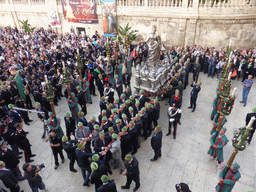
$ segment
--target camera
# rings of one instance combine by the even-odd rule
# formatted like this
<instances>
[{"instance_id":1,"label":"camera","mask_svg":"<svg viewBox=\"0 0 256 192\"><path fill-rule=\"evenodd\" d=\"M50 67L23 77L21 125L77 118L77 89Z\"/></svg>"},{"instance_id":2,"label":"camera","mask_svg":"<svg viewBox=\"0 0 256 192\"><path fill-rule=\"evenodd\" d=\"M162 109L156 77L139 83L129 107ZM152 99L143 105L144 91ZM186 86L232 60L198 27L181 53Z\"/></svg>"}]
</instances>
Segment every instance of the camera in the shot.
<instances>
[{"instance_id":1,"label":"camera","mask_svg":"<svg viewBox=\"0 0 256 192\"><path fill-rule=\"evenodd\" d=\"M37 165L37 168L41 168L39 169L45 168L45 165L43 164L39 165Z\"/></svg>"}]
</instances>

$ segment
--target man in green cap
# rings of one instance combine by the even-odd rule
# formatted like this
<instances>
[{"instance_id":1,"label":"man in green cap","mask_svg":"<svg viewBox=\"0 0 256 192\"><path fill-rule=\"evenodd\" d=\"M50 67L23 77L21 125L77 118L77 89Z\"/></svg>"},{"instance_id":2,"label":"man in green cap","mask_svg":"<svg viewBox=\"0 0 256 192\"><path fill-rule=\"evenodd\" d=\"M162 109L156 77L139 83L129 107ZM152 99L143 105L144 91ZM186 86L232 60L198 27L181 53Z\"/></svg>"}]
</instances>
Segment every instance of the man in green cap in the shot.
<instances>
[{"instance_id":1,"label":"man in green cap","mask_svg":"<svg viewBox=\"0 0 256 192\"><path fill-rule=\"evenodd\" d=\"M121 94L119 103L122 104L124 104L126 100L125 99L126 96L124 92L123 94Z\"/></svg>"},{"instance_id":2,"label":"man in green cap","mask_svg":"<svg viewBox=\"0 0 256 192\"><path fill-rule=\"evenodd\" d=\"M126 172L123 172L123 175L126 175L127 179L126 185L125 185L120 188L125 189L129 189L130 187L131 182L134 181L135 183L136 184L134 189L133 190L133 191L137 191L139 189L140 185L140 179L139 164L138 160L133 155L129 154L128 153L125 157L125 162L126 160L125 166Z\"/></svg>"},{"instance_id":3,"label":"man in green cap","mask_svg":"<svg viewBox=\"0 0 256 192\"><path fill-rule=\"evenodd\" d=\"M151 101L144 95L144 91L142 88L140 91L140 98L139 96L138 100L140 103L139 109L141 110L144 106L145 108L145 103Z\"/></svg>"},{"instance_id":4,"label":"man in green cap","mask_svg":"<svg viewBox=\"0 0 256 192\"><path fill-rule=\"evenodd\" d=\"M108 146L110 151L112 155L112 157L114 160L114 169L118 168L119 165L121 169L120 168L120 173L121 175L124 169L124 164L121 157L121 142L116 133L113 133L111 136L112 141Z\"/></svg>"},{"instance_id":5,"label":"man in green cap","mask_svg":"<svg viewBox=\"0 0 256 192\"><path fill-rule=\"evenodd\" d=\"M255 108L254 106L253 111L252 113L248 113L246 116L245 123L246 121L246 126L248 125L252 117L255 117L256 118L256 106ZM250 144L254 133L256 128L256 119L253 124L252 125L252 130L250 130L249 138L248 143L249 144Z\"/></svg>"},{"instance_id":6,"label":"man in green cap","mask_svg":"<svg viewBox=\"0 0 256 192\"><path fill-rule=\"evenodd\" d=\"M143 136L146 141L148 137L149 137L148 128L148 115L146 111L146 109L144 106L140 111L141 118L142 122L142 126L143 132L142 136Z\"/></svg>"},{"instance_id":7,"label":"man in green cap","mask_svg":"<svg viewBox=\"0 0 256 192\"><path fill-rule=\"evenodd\" d=\"M125 92L124 92L126 97L125 98L127 101L129 98L132 94L131 89L128 87L126 87Z\"/></svg>"},{"instance_id":8,"label":"man in green cap","mask_svg":"<svg viewBox=\"0 0 256 192\"><path fill-rule=\"evenodd\" d=\"M101 112L103 110L105 110L107 109L107 102L105 101L105 97L103 97L105 96L101 97L100 104L99 104Z\"/></svg>"},{"instance_id":9,"label":"man in green cap","mask_svg":"<svg viewBox=\"0 0 256 192\"><path fill-rule=\"evenodd\" d=\"M126 154L128 154L131 150L131 138L129 132L128 134L128 130L126 126L125 125L122 129L122 130L119 134L120 137L121 135L121 147L122 155L122 159L124 159Z\"/></svg>"},{"instance_id":10,"label":"man in green cap","mask_svg":"<svg viewBox=\"0 0 256 192\"><path fill-rule=\"evenodd\" d=\"M152 103L151 105L150 103L146 105L147 112L148 116L148 124L147 122L148 126L149 136L150 136L152 132L152 127L153 117L154 113L153 115L154 112L152 107Z\"/></svg>"},{"instance_id":11,"label":"man in green cap","mask_svg":"<svg viewBox=\"0 0 256 192\"><path fill-rule=\"evenodd\" d=\"M66 134L69 140L70 140L70 135L74 135L76 127L75 120L73 117L71 117L69 112L66 112L64 118L65 125L66 129Z\"/></svg>"},{"instance_id":12,"label":"man in green cap","mask_svg":"<svg viewBox=\"0 0 256 192\"><path fill-rule=\"evenodd\" d=\"M213 133L210 139L210 144L211 142L210 150L209 148L208 154L214 158L216 158L217 163L218 161L219 168L221 167L221 163L224 161L223 156L223 149L226 144L227 146L228 140L226 136L225 137L226 128L223 128L219 131L221 132L217 132Z\"/></svg>"},{"instance_id":13,"label":"man in green cap","mask_svg":"<svg viewBox=\"0 0 256 192\"><path fill-rule=\"evenodd\" d=\"M60 125L61 123L60 119L58 117L54 116L53 116L52 112L49 112L48 115L49 115L49 119L47 121L47 126L49 127L50 131L55 130L57 130L57 135L58 133L59 138L62 138L64 134L62 129Z\"/></svg>"},{"instance_id":14,"label":"man in green cap","mask_svg":"<svg viewBox=\"0 0 256 192\"><path fill-rule=\"evenodd\" d=\"M131 145L131 149L130 149L132 152L132 154L135 154L137 151L139 145L138 138L138 126L134 124L136 123L134 121L130 121L128 127L129 128L128 132L130 136L131 142L130 140Z\"/></svg>"},{"instance_id":15,"label":"man in green cap","mask_svg":"<svg viewBox=\"0 0 256 192\"><path fill-rule=\"evenodd\" d=\"M91 131L92 133L94 130L94 125L97 125L95 124L100 125L98 121L96 121L96 117L94 116L92 116L89 121L87 125Z\"/></svg>"},{"instance_id":16,"label":"man in green cap","mask_svg":"<svg viewBox=\"0 0 256 192\"><path fill-rule=\"evenodd\" d=\"M117 192L116 184L114 182L110 182L108 176L106 175L102 175L101 178L102 183L103 181L103 185L98 188L97 191L98 192Z\"/></svg>"},{"instance_id":17,"label":"man in green cap","mask_svg":"<svg viewBox=\"0 0 256 192\"><path fill-rule=\"evenodd\" d=\"M119 98L120 98L121 95L123 91L123 87L122 80L118 78L118 76L116 73L114 80L114 89L115 89L117 93Z\"/></svg>"},{"instance_id":18,"label":"man in green cap","mask_svg":"<svg viewBox=\"0 0 256 192\"><path fill-rule=\"evenodd\" d=\"M154 151L154 157L149 161L156 161L160 156L161 158L161 154L162 140L162 130L160 125L157 125L154 130L154 133L151 139L151 146Z\"/></svg>"},{"instance_id":19,"label":"man in green cap","mask_svg":"<svg viewBox=\"0 0 256 192\"><path fill-rule=\"evenodd\" d=\"M70 160L69 167L70 171L73 172L77 172L76 168L75 170L74 168L74 164L77 159L75 152L76 148L75 143L77 142L74 140L69 140L67 136L65 134L62 138L62 145L64 150L67 154L68 159Z\"/></svg>"},{"instance_id":20,"label":"man in green cap","mask_svg":"<svg viewBox=\"0 0 256 192\"><path fill-rule=\"evenodd\" d=\"M120 98L115 98L114 100L113 107L117 109L119 109L120 104L119 99Z\"/></svg>"},{"instance_id":21,"label":"man in green cap","mask_svg":"<svg viewBox=\"0 0 256 192\"><path fill-rule=\"evenodd\" d=\"M78 142L86 141L86 145L85 146L88 152L89 150L90 154L92 151L90 146L91 142L90 143L91 138L90 136L91 132L88 126L84 126L83 123L79 122L78 124L78 128L76 128L75 133L75 137Z\"/></svg>"},{"instance_id":22,"label":"man in green cap","mask_svg":"<svg viewBox=\"0 0 256 192\"><path fill-rule=\"evenodd\" d=\"M199 91L200 93L201 87L201 83L199 82L197 83L195 82L194 81L192 86L193 88L190 94L191 95L190 100L190 107L187 108L192 108L192 112L194 112L196 108L196 103L198 95Z\"/></svg>"},{"instance_id":23,"label":"man in green cap","mask_svg":"<svg viewBox=\"0 0 256 192\"><path fill-rule=\"evenodd\" d=\"M76 98L74 93L72 91L71 96L72 97L67 99L67 100L69 108L71 112L73 118L76 120L78 119L78 114L79 110L78 105L78 99Z\"/></svg>"},{"instance_id":24,"label":"man in green cap","mask_svg":"<svg viewBox=\"0 0 256 192\"><path fill-rule=\"evenodd\" d=\"M83 143L79 143L75 152L76 154L78 166L81 168L82 175L84 180L83 186L89 186L89 178L91 174L92 170L91 171L89 157L91 157L94 155L85 149L85 145Z\"/></svg>"},{"instance_id":25,"label":"man in green cap","mask_svg":"<svg viewBox=\"0 0 256 192\"><path fill-rule=\"evenodd\" d=\"M237 164L239 163L234 163L228 168L225 164L222 168L219 174L219 183L216 187L216 191L219 192L231 192L235 184L241 177L241 175L238 169L241 167Z\"/></svg>"},{"instance_id":26,"label":"man in green cap","mask_svg":"<svg viewBox=\"0 0 256 192\"><path fill-rule=\"evenodd\" d=\"M153 112L153 123L155 128L158 124L158 122L157 122L159 118L160 114L160 106L158 98L157 97L154 101Z\"/></svg>"},{"instance_id":27,"label":"man in green cap","mask_svg":"<svg viewBox=\"0 0 256 192\"><path fill-rule=\"evenodd\" d=\"M77 86L78 95L77 96L78 102L81 108L85 115L87 114L87 110L86 103L87 102L85 98L85 94L83 90L82 91L81 86Z\"/></svg>"},{"instance_id":28,"label":"man in green cap","mask_svg":"<svg viewBox=\"0 0 256 192\"><path fill-rule=\"evenodd\" d=\"M87 80L87 77L84 77L83 82L81 82L81 90L84 94L83 95L86 102L87 103L88 103L92 104L92 100L90 90L90 84Z\"/></svg>"},{"instance_id":29,"label":"man in green cap","mask_svg":"<svg viewBox=\"0 0 256 192\"><path fill-rule=\"evenodd\" d=\"M13 108L15 106L12 104L8 104L9 112L9 116L13 121L14 124L19 124L23 122L22 116L18 113L18 111Z\"/></svg>"},{"instance_id":30,"label":"man in green cap","mask_svg":"<svg viewBox=\"0 0 256 192\"><path fill-rule=\"evenodd\" d=\"M97 192L99 187L103 185L101 178L103 174L109 174L107 173L113 174L111 173L110 173L108 168L107 168L105 164L99 164L95 162L92 162L90 166L93 171L91 175L91 183L94 184L95 184L95 191Z\"/></svg>"}]
</instances>

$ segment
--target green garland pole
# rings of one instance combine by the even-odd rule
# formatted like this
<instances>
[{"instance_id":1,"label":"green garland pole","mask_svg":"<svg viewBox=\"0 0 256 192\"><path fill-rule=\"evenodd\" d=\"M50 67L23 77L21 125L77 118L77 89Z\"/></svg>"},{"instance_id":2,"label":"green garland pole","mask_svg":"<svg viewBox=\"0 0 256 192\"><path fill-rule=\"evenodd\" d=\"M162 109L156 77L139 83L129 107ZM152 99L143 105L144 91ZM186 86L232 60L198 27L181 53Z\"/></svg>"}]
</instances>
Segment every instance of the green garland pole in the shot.
<instances>
[{"instance_id":1,"label":"green garland pole","mask_svg":"<svg viewBox=\"0 0 256 192\"><path fill-rule=\"evenodd\" d=\"M235 135L232 141L232 144L234 148L234 150L228 161L226 165L226 167L224 167L223 174L223 179L226 177L227 173L230 169L231 165L232 165L235 158L239 151L241 151L245 150L246 146L247 143L249 139L250 131L252 129L252 125L255 120L255 117L251 117L251 119L247 127L239 128L235 133ZM223 186L225 184L220 182L218 184L219 186Z\"/></svg>"},{"instance_id":2,"label":"green garland pole","mask_svg":"<svg viewBox=\"0 0 256 192\"><path fill-rule=\"evenodd\" d=\"M52 114L54 117L55 119L56 115L53 101L55 96L54 90L52 86L49 82L47 76L48 75L43 76L45 77L46 87L46 98L49 102L51 107L52 113Z\"/></svg>"}]
</instances>

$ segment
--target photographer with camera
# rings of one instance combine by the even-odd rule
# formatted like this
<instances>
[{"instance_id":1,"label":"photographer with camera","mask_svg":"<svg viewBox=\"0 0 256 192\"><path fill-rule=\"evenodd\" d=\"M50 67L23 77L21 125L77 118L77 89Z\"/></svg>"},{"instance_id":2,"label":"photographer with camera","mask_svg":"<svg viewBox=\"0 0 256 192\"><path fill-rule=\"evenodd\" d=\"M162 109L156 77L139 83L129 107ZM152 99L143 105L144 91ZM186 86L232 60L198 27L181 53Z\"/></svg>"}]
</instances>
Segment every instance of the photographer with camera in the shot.
<instances>
[{"instance_id":1,"label":"photographer with camera","mask_svg":"<svg viewBox=\"0 0 256 192\"><path fill-rule=\"evenodd\" d=\"M37 173L42 170L41 169L45 167L44 164L38 165L40 166L30 165L29 163L25 163L23 166L24 173L24 177L28 180L29 185L32 191L33 192L38 192L38 189L43 190L45 190L45 185L42 180L42 177Z\"/></svg>"}]
</instances>

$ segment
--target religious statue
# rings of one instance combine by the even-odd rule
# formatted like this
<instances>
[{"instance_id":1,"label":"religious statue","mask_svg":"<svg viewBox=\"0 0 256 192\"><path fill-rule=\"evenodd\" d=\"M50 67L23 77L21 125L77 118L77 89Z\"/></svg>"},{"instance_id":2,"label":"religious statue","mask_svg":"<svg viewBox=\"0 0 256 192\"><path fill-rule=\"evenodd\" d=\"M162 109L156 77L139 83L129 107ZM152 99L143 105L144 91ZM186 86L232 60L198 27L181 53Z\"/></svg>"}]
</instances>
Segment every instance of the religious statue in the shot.
<instances>
[{"instance_id":1,"label":"religious statue","mask_svg":"<svg viewBox=\"0 0 256 192\"><path fill-rule=\"evenodd\" d=\"M143 72L143 71L148 72L149 72L149 77L151 78L155 78L158 68L159 67L161 66L161 63L159 59L159 56L161 48L160 46L161 44L161 40L160 36L156 34L156 26L155 23L152 27L152 31L147 38L145 42L148 44L148 57L142 67L142 74Z\"/></svg>"},{"instance_id":2,"label":"religious statue","mask_svg":"<svg viewBox=\"0 0 256 192\"><path fill-rule=\"evenodd\" d=\"M156 25L153 25L152 27L152 31L147 38L145 42L147 43L149 48L148 49L148 60L154 62L158 60L159 58L160 51L161 47L160 49L161 40L160 36L156 34Z\"/></svg>"}]
</instances>

